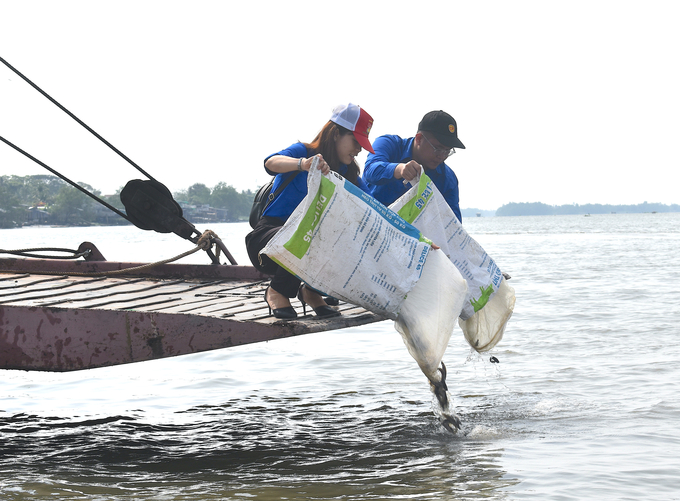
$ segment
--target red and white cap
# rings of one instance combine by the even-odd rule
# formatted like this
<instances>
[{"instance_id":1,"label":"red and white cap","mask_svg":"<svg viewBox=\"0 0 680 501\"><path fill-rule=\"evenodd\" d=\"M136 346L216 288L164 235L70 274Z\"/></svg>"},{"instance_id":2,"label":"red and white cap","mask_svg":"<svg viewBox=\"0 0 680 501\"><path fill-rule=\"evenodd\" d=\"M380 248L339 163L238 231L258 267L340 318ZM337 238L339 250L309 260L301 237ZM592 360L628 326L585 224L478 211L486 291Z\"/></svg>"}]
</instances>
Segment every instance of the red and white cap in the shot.
<instances>
[{"instance_id":1,"label":"red and white cap","mask_svg":"<svg viewBox=\"0 0 680 501\"><path fill-rule=\"evenodd\" d=\"M363 148L372 153L375 153L368 137L373 124L373 119L367 112L356 105L350 103L347 105L339 105L334 108L330 120L339 125L353 132L356 139Z\"/></svg>"}]
</instances>

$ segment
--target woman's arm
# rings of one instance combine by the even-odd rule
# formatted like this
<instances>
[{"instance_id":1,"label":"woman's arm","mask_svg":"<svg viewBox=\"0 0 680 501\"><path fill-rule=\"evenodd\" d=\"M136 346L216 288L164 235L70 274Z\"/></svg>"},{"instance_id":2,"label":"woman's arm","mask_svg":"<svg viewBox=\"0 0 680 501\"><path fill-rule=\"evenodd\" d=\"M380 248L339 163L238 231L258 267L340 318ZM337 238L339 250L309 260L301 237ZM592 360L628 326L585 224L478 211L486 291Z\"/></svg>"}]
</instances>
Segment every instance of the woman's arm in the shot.
<instances>
[{"instance_id":1,"label":"woman's arm","mask_svg":"<svg viewBox=\"0 0 680 501\"><path fill-rule=\"evenodd\" d=\"M330 168L323 158L321 154L318 154L309 158L295 158L282 155L275 155L267 159L264 166L270 171L277 173L284 173L299 170L309 171L315 157L319 157L319 163L317 167L322 171L322 174L327 174L330 170Z\"/></svg>"}]
</instances>

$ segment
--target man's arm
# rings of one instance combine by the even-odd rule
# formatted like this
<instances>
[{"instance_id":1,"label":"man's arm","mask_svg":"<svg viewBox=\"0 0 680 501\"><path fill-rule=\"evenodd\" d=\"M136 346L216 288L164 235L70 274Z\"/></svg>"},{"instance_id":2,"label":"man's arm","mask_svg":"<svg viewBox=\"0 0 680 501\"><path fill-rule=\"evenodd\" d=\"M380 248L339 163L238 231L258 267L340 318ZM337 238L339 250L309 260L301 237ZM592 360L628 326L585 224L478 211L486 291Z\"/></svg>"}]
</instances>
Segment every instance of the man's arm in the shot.
<instances>
[{"instance_id":1,"label":"man's arm","mask_svg":"<svg viewBox=\"0 0 680 501\"><path fill-rule=\"evenodd\" d=\"M363 178L367 183L375 185L382 185L387 183L394 179L395 168L400 164L401 149L399 146L397 136L379 136L372 144L375 153L369 153L364 167Z\"/></svg>"}]
</instances>

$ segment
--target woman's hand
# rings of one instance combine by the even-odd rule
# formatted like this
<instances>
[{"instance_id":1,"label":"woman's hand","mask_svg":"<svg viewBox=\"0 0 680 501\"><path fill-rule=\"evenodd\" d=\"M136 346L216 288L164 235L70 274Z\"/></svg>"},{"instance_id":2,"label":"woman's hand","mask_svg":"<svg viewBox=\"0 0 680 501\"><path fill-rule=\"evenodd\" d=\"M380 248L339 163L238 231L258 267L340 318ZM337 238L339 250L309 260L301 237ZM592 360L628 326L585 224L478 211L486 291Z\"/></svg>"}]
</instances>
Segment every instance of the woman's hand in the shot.
<instances>
[{"instance_id":1,"label":"woman's hand","mask_svg":"<svg viewBox=\"0 0 680 501\"><path fill-rule=\"evenodd\" d=\"M303 160L302 165L302 169L309 172L310 169L315 158L318 158L319 160L317 167L324 175L328 174L330 171L330 167L323 158L322 154L318 154Z\"/></svg>"},{"instance_id":2,"label":"woman's hand","mask_svg":"<svg viewBox=\"0 0 680 501\"><path fill-rule=\"evenodd\" d=\"M295 158L282 155L275 155L269 158L265 163L265 167L270 171L276 173L284 173L302 170L309 172L314 159L318 157L319 160L318 167L324 175L330 173L330 166L326 163L321 154L318 154L309 158Z\"/></svg>"}]
</instances>

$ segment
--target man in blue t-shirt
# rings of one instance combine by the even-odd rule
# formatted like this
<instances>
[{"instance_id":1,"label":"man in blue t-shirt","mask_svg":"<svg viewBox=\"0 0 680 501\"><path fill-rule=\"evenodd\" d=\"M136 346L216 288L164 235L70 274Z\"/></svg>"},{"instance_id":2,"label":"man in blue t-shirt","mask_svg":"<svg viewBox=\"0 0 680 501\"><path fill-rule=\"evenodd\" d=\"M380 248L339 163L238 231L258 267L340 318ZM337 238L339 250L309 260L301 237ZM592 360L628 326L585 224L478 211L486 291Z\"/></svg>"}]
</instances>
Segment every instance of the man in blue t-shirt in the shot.
<instances>
[{"instance_id":1,"label":"man in blue t-shirt","mask_svg":"<svg viewBox=\"0 0 680 501\"><path fill-rule=\"evenodd\" d=\"M405 139L395 135L385 135L373 140L374 153L368 155L364 169L363 178L368 187L368 193L388 207L411 187L408 183L418 177L421 171L421 166L440 191L457 217L462 222L459 204L459 195L458 180L453 170L443 162L454 153L456 148L466 149L458 138L456 121L448 114L443 111L433 111L426 114L419 124L417 134L413 137Z\"/></svg>"}]
</instances>

